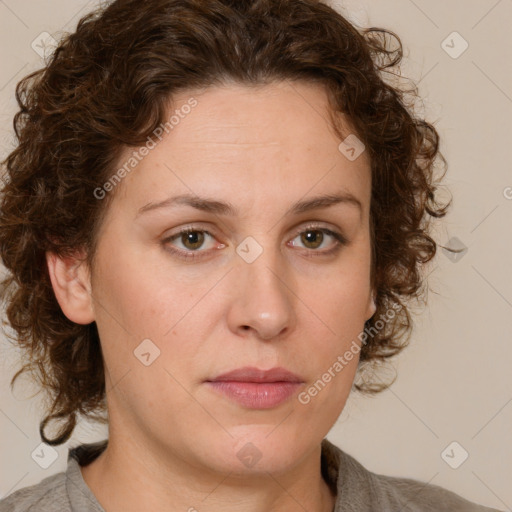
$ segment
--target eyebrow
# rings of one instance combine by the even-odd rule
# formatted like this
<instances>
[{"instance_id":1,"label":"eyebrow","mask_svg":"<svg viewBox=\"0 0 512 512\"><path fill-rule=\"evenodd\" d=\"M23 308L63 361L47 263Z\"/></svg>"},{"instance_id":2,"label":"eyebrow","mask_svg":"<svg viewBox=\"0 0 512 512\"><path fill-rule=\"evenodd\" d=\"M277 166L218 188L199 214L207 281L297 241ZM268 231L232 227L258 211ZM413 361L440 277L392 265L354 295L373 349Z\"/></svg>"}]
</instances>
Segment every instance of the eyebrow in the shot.
<instances>
[{"instance_id":1,"label":"eyebrow","mask_svg":"<svg viewBox=\"0 0 512 512\"><path fill-rule=\"evenodd\" d=\"M136 218L145 213L159 209L173 207L183 205L192 207L198 210L218 215L237 216L240 212L235 206L230 203L190 194L185 194L173 197L155 203L150 202L139 209ZM318 209L327 208L339 204L344 204L358 208L361 216L363 209L361 201L352 194L347 192L338 194L327 194L296 202L287 210L286 215L303 213Z\"/></svg>"}]
</instances>

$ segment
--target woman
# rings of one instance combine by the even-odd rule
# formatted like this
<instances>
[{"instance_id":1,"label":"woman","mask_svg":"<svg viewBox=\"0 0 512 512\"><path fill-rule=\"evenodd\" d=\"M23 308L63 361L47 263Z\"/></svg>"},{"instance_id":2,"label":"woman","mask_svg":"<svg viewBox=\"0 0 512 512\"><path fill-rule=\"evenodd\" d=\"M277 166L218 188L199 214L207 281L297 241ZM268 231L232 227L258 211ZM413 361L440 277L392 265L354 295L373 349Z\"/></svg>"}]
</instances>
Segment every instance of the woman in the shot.
<instances>
[{"instance_id":1,"label":"woman","mask_svg":"<svg viewBox=\"0 0 512 512\"><path fill-rule=\"evenodd\" d=\"M381 72L397 67L402 55L401 46L390 50L389 32L375 28L361 33L327 5L313 0L254 1L205 0L119 0L81 20L75 33L63 39L46 68L24 79L18 86L17 147L4 162L7 174L1 205L0 249L4 264L10 272L2 288L9 322L30 359L24 370L34 371L54 403L40 426L42 441L53 446L69 440L79 414L89 417L107 411L109 441L79 446L70 452L67 470L0 501L0 510L157 510L262 511L489 510L437 486L374 474L324 438L342 411L351 389L375 393L387 386L378 378L355 382L356 373L397 353L405 346L411 323L406 300L420 295L422 267L437 251L425 220L447 213L435 198L434 164L439 157L437 131L406 108L402 90L384 81ZM57 435L48 438L45 430L51 420L65 421Z\"/></svg>"}]
</instances>

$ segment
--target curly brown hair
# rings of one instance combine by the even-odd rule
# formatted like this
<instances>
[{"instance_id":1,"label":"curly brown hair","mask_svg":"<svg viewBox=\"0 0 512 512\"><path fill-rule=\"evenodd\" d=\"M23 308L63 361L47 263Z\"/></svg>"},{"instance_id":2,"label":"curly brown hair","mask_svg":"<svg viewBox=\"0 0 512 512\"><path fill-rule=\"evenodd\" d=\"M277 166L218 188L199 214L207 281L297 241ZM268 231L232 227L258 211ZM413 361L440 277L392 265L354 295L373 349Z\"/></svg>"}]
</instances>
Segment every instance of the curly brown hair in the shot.
<instances>
[{"instance_id":1,"label":"curly brown hair","mask_svg":"<svg viewBox=\"0 0 512 512\"><path fill-rule=\"evenodd\" d=\"M436 243L429 234L429 217L443 217L451 203L441 206L434 194L438 184L433 174L439 161L445 169L446 162L439 150L439 136L434 126L413 112L418 88L398 86L403 49L399 36L382 28L357 28L331 7L317 0L118 0L81 18L74 33L64 35L45 67L21 79L15 91L20 109L13 119L18 144L1 164L5 170L0 208L0 255L8 273L0 285L7 318L16 335L11 337L27 354L27 363L12 377L11 388L20 374L29 371L49 398L48 413L40 424L41 439L56 446L70 439L79 414L106 423L105 417L93 413L106 411L105 375L100 342L95 322L84 326L72 322L63 314L52 289L45 257L47 252L70 256L78 248L85 249L87 262L93 268L98 229L114 193L99 202L93 192L110 178L122 150L141 145L166 118L170 100L176 92L234 81L244 85L264 84L279 80L315 81L327 85L332 124L340 138L344 137L335 114L343 111L370 156L372 180L371 217L372 257L371 283L376 293L377 311L364 327L373 335L362 344L360 366L385 361L408 345L413 322L406 302L421 298L425 289L421 266L436 254ZM357 390L374 394L390 385L376 379L355 384ZM46 437L44 427L52 420L65 421L54 439ZM392 319L381 320L396 303L401 306Z\"/></svg>"}]
</instances>

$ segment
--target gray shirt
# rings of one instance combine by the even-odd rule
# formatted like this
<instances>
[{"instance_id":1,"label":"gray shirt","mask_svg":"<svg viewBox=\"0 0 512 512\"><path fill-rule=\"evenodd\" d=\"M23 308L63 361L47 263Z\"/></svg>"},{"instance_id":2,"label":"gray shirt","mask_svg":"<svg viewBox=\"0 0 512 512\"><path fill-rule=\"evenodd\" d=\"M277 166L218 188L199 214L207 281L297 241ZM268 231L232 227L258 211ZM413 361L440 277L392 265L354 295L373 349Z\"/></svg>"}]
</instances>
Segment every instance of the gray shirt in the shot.
<instances>
[{"instance_id":1,"label":"gray shirt","mask_svg":"<svg viewBox=\"0 0 512 512\"><path fill-rule=\"evenodd\" d=\"M440 512L444 511L457 512L499 512L498 510L485 507L468 501L456 494L441 487L411 479L386 476L370 472L352 457L325 439L322 443L321 469L324 478L337 497L334 512ZM0 501L0 512L105 512L82 477L80 466L84 466L91 462L106 448L107 440L95 443L83 444L69 450L67 470L46 478L38 484L20 489Z\"/></svg>"}]
</instances>

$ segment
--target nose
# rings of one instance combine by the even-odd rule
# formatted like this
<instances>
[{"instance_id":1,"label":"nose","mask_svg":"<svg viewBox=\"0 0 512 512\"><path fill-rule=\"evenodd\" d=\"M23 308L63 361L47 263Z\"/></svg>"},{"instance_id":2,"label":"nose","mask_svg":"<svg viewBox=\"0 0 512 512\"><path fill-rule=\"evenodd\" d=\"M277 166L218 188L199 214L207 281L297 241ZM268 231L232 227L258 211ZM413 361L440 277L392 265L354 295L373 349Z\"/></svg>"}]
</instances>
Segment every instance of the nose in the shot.
<instances>
[{"instance_id":1,"label":"nose","mask_svg":"<svg viewBox=\"0 0 512 512\"><path fill-rule=\"evenodd\" d=\"M262 340L270 340L284 335L293 329L296 320L294 307L295 297L288 282L286 273L276 260L269 255L269 251L264 251L256 260L251 263L241 260L232 275L234 292L228 315L229 328L238 335L247 336L251 333Z\"/></svg>"}]
</instances>

